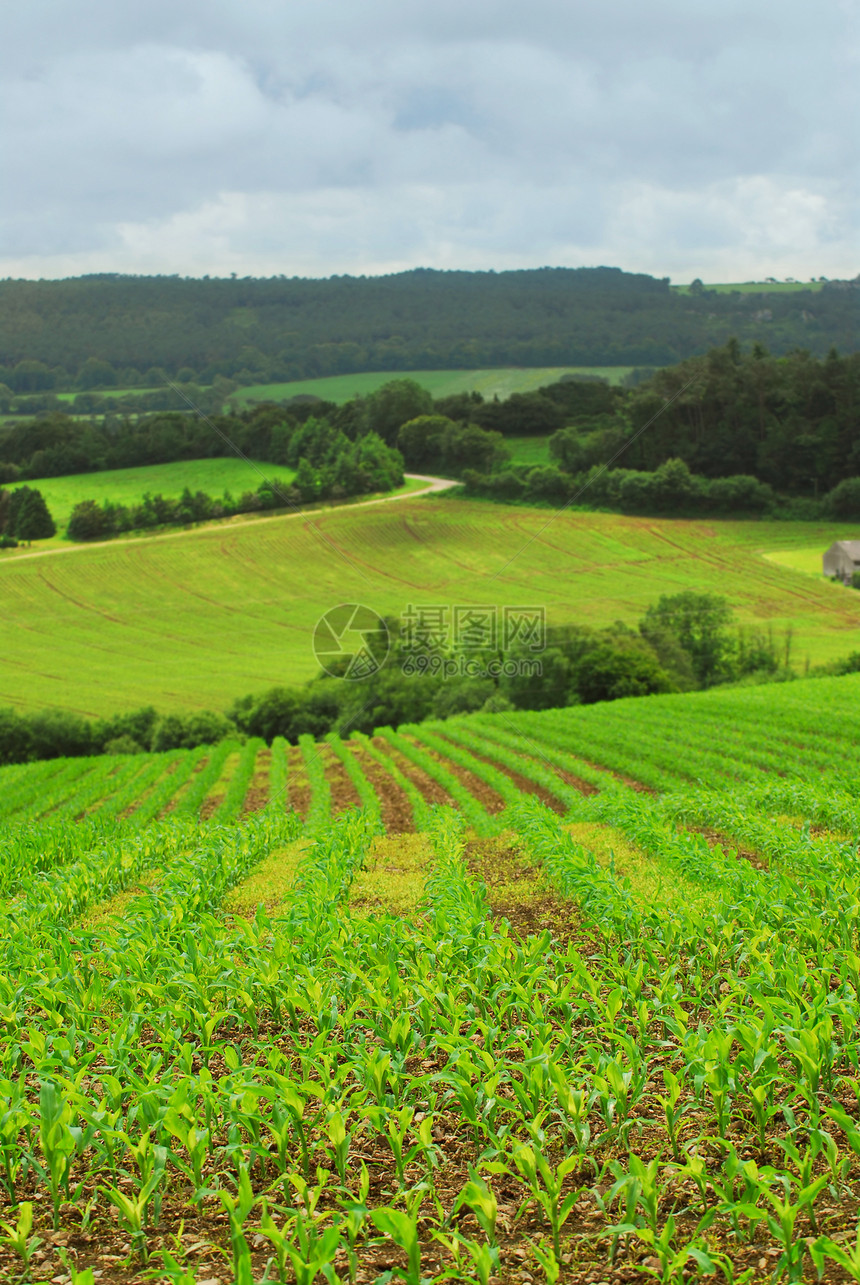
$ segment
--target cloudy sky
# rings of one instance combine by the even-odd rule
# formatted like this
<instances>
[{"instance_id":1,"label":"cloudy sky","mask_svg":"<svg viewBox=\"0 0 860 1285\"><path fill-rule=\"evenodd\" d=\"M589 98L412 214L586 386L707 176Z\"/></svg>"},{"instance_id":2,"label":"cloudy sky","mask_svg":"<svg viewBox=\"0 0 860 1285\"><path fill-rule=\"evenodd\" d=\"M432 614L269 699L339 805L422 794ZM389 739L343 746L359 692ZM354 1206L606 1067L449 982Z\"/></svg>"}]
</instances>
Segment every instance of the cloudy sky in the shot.
<instances>
[{"instance_id":1,"label":"cloudy sky","mask_svg":"<svg viewBox=\"0 0 860 1285\"><path fill-rule=\"evenodd\" d=\"M610 265L672 277L676 281L855 275L860 269L857 235L859 0L373 0L30 0L7 11L1 53L0 124L3 145L0 276L59 276L98 271L320 276L385 272L418 265L448 268Z\"/></svg>"}]
</instances>

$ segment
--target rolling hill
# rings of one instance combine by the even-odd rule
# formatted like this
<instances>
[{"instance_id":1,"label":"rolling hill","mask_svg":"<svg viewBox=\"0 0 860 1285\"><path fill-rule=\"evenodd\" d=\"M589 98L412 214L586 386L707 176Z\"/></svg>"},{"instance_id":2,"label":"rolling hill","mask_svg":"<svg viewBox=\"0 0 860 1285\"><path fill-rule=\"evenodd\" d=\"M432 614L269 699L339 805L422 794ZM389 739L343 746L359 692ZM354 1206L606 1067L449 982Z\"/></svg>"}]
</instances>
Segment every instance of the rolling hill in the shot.
<instances>
[{"instance_id":1,"label":"rolling hill","mask_svg":"<svg viewBox=\"0 0 860 1285\"><path fill-rule=\"evenodd\" d=\"M793 628L795 660L819 662L853 651L860 622L860 596L762 555L827 546L847 532L831 524L673 521L410 498L388 503L227 524L95 547L28 553L0 561L0 591L4 600L0 702L25 710L56 706L95 716L151 703L162 710L226 707L235 696L314 676L312 633L320 614L342 602L362 602L383 614L401 615L412 604L545 605L549 623L634 623L661 594L691 589L727 594L742 624Z\"/></svg>"}]
</instances>

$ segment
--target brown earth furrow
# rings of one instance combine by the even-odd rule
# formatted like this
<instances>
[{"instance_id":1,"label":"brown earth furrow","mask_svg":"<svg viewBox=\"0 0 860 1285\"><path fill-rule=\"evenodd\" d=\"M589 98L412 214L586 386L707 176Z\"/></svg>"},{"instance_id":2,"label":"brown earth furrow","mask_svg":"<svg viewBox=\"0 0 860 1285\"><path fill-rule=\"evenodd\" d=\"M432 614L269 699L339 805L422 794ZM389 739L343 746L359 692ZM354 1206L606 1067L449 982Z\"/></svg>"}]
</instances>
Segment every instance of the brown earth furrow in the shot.
<instances>
[{"instance_id":1,"label":"brown earth furrow","mask_svg":"<svg viewBox=\"0 0 860 1285\"><path fill-rule=\"evenodd\" d=\"M468 751L476 759L505 774L521 792L533 795L550 808L561 815L567 810L562 800L540 784L530 779L509 766L478 752L473 747L468 747ZM440 733L446 741L451 739ZM450 742L456 745L455 741Z\"/></svg>"},{"instance_id":2,"label":"brown earth furrow","mask_svg":"<svg viewBox=\"0 0 860 1285\"><path fill-rule=\"evenodd\" d=\"M350 743L350 749L374 790L379 801L382 822L387 834L413 833L415 829L413 814L409 800L402 788L360 745Z\"/></svg>"},{"instance_id":3,"label":"brown earth furrow","mask_svg":"<svg viewBox=\"0 0 860 1285\"><path fill-rule=\"evenodd\" d=\"M331 794L332 815L336 816L351 807L361 807L361 802L354 785L350 779L342 762L327 745L322 752L322 759Z\"/></svg>"},{"instance_id":4,"label":"brown earth furrow","mask_svg":"<svg viewBox=\"0 0 860 1285\"><path fill-rule=\"evenodd\" d=\"M160 813L158 819L162 819L168 815L174 810L182 795L190 786L194 779L207 765L209 761L209 755L202 758L194 767L188 779L181 788L167 803ZM139 807L139 802L135 807Z\"/></svg>"},{"instance_id":5,"label":"brown earth furrow","mask_svg":"<svg viewBox=\"0 0 860 1285\"><path fill-rule=\"evenodd\" d=\"M244 799L241 810L241 816L244 817L259 811L265 807L268 801L271 758L271 749L264 749L259 752L255 764L255 770Z\"/></svg>"},{"instance_id":6,"label":"brown earth furrow","mask_svg":"<svg viewBox=\"0 0 860 1285\"><path fill-rule=\"evenodd\" d=\"M291 747L288 752L288 792L290 805L302 820L306 819L310 808L311 794L311 788L302 751L297 747Z\"/></svg>"},{"instance_id":7,"label":"brown earth furrow","mask_svg":"<svg viewBox=\"0 0 860 1285\"><path fill-rule=\"evenodd\" d=\"M421 793L428 803L456 806L455 802L446 790L408 759L397 751L384 737L376 737L372 739L372 744L391 758L403 774Z\"/></svg>"},{"instance_id":8,"label":"brown earth furrow","mask_svg":"<svg viewBox=\"0 0 860 1285\"><path fill-rule=\"evenodd\" d=\"M486 810L491 815L499 814L507 805L502 796L484 781L468 770L447 759L425 744L409 738L411 742L453 774L468 791Z\"/></svg>"}]
</instances>

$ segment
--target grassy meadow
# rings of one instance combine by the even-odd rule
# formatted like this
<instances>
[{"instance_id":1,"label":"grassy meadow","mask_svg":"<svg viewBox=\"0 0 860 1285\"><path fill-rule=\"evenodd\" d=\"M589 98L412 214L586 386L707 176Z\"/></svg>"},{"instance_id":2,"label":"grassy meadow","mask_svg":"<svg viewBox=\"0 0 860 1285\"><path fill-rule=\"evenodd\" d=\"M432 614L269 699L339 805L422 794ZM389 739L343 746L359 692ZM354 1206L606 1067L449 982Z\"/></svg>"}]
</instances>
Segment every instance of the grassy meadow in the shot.
<instances>
[{"instance_id":1,"label":"grassy meadow","mask_svg":"<svg viewBox=\"0 0 860 1285\"><path fill-rule=\"evenodd\" d=\"M397 379L411 379L425 388L436 398L477 390L488 400L496 396L503 399L516 392L528 392L558 380L565 374L597 375L617 385L633 370L632 366L590 367L568 367L542 368L502 368L474 370L407 371L365 372L280 383L260 384L241 388L229 399L238 406L268 400L280 401L298 395L312 395L341 405L357 394L367 396L389 381Z\"/></svg>"},{"instance_id":2,"label":"grassy meadow","mask_svg":"<svg viewBox=\"0 0 860 1285\"><path fill-rule=\"evenodd\" d=\"M795 662L821 662L856 650L860 617L860 595L772 559L814 548L823 550L846 530L829 524L672 521L573 511L557 514L541 509L407 499L368 507L346 507L207 527L91 548L79 546L0 557L0 589L4 604L0 704L30 709L56 705L94 716L151 703L162 709L224 708L236 695L309 678L317 671L310 643L314 626L321 613L342 602L361 602L384 614L400 615L412 604L544 605L550 623L580 622L598 626L621 620L633 624L660 595L690 589L727 594L742 624L793 630Z\"/></svg>"},{"instance_id":3,"label":"grassy meadow","mask_svg":"<svg viewBox=\"0 0 860 1285\"><path fill-rule=\"evenodd\" d=\"M130 505L138 503L146 493L175 499L187 486L192 492L201 491L219 498L227 489L236 497L247 491L255 491L265 477L289 484L295 475L293 469L231 457L226 458L195 460L42 479L34 483L43 494L60 532L64 531L74 506L85 500Z\"/></svg>"},{"instance_id":4,"label":"grassy meadow","mask_svg":"<svg viewBox=\"0 0 860 1285\"><path fill-rule=\"evenodd\" d=\"M526 464L532 466L543 466L553 463L549 450L549 436L529 436L515 437L505 437L505 445L509 450L512 462L519 464Z\"/></svg>"}]
</instances>

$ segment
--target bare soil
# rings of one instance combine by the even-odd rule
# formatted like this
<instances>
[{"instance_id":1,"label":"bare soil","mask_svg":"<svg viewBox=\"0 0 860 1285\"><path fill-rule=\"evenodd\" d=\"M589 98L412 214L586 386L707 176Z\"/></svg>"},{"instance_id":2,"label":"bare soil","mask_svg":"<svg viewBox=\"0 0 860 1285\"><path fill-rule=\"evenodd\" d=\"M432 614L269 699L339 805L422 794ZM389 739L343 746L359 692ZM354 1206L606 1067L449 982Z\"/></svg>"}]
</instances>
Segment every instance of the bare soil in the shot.
<instances>
[{"instance_id":1,"label":"bare soil","mask_svg":"<svg viewBox=\"0 0 860 1285\"><path fill-rule=\"evenodd\" d=\"M309 813L311 795L311 789L302 752L298 747L293 747L288 750L288 795L291 806L304 821Z\"/></svg>"},{"instance_id":2,"label":"bare soil","mask_svg":"<svg viewBox=\"0 0 860 1285\"><path fill-rule=\"evenodd\" d=\"M420 748L454 775L475 799L479 801L490 815L495 815L501 812L507 806L505 800L496 791L480 778L468 770L459 766L452 761L440 755L437 751L422 743ZM412 743L418 745L414 740Z\"/></svg>"},{"instance_id":3,"label":"bare soil","mask_svg":"<svg viewBox=\"0 0 860 1285\"><path fill-rule=\"evenodd\" d=\"M379 801L382 821L387 834L413 833L415 829L413 814L409 800L402 788L360 745L351 743L350 749L373 788Z\"/></svg>"},{"instance_id":4,"label":"bare soil","mask_svg":"<svg viewBox=\"0 0 860 1285\"><path fill-rule=\"evenodd\" d=\"M397 766L403 774L421 793L428 803L456 806L455 802L445 790L422 770L401 754L383 737L377 737L372 740L374 747L387 754Z\"/></svg>"},{"instance_id":5,"label":"bare soil","mask_svg":"<svg viewBox=\"0 0 860 1285\"><path fill-rule=\"evenodd\" d=\"M322 758L331 793L331 803L333 815L337 815L351 807L360 807L361 801L353 783L350 779L342 762L327 745L322 752Z\"/></svg>"},{"instance_id":6,"label":"bare soil","mask_svg":"<svg viewBox=\"0 0 860 1285\"><path fill-rule=\"evenodd\" d=\"M543 786L535 782L508 766L470 748L469 752L478 760L505 774L520 791L534 796L557 813L562 814L566 811L565 805L562 801Z\"/></svg>"},{"instance_id":7,"label":"bare soil","mask_svg":"<svg viewBox=\"0 0 860 1285\"><path fill-rule=\"evenodd\" d=\"M261 810L266 806L269 796L269 785L271 761L271 749L262 749L257 756L254 773L249 785L241 810L241 816L244 817Z\"/></svg>"}]
</instances>

